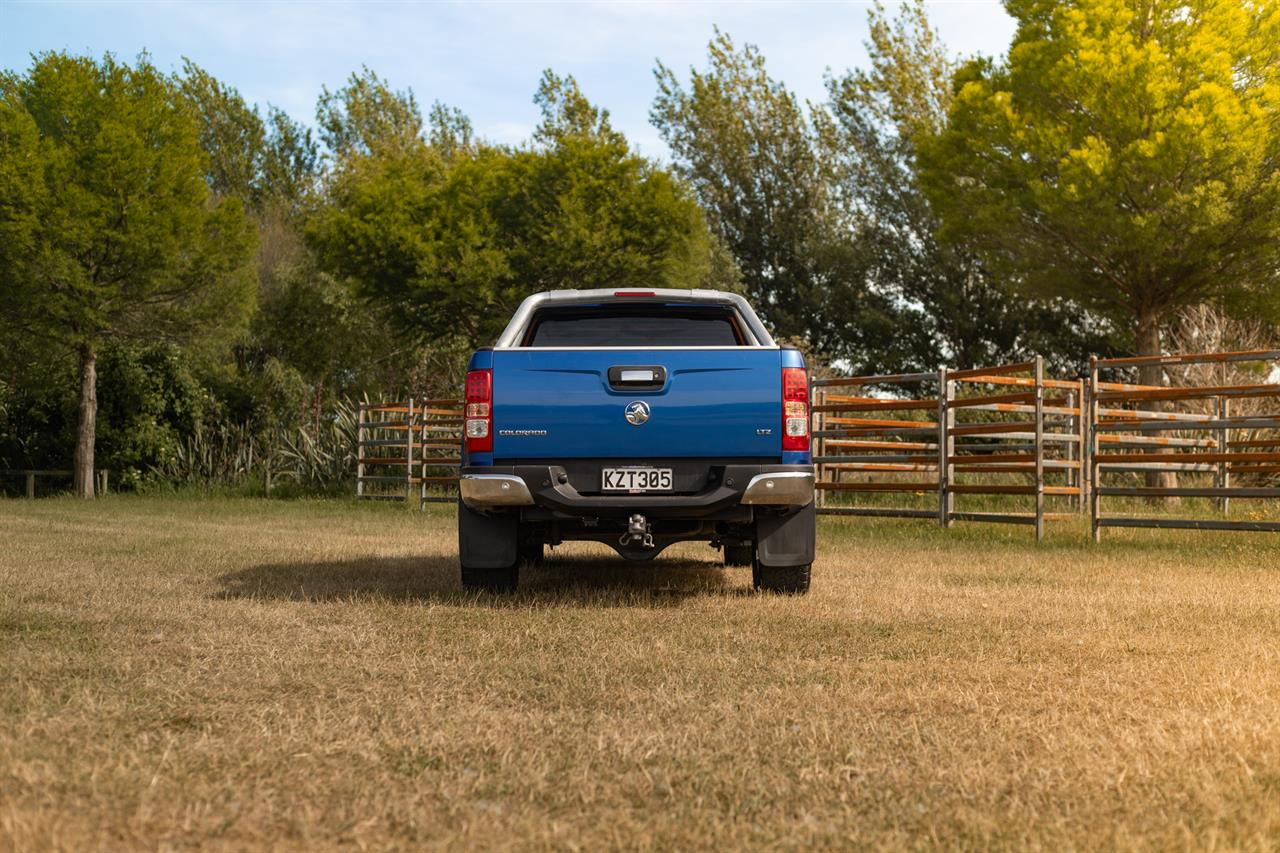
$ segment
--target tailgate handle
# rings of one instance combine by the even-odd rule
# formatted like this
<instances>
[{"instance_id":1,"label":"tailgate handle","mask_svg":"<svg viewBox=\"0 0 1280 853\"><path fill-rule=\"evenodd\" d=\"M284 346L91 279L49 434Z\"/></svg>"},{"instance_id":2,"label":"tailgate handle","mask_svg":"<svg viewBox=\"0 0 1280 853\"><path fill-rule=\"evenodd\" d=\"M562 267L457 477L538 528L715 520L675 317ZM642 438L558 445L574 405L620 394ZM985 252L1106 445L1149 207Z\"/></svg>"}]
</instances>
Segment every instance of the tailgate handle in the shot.
<instances>
[{"instance_id":1,"label":"tailgate handle","mask_svg":"<svg viewBox=\"0 0 1280 853\"><path fill-rule=\"evenodd\" d=\"M608 368L608 379L610 387L615 390L624 391L652 391L661 390L666 384L666 368L659 365L619 365Z\"/></svg>"}]
</instances>

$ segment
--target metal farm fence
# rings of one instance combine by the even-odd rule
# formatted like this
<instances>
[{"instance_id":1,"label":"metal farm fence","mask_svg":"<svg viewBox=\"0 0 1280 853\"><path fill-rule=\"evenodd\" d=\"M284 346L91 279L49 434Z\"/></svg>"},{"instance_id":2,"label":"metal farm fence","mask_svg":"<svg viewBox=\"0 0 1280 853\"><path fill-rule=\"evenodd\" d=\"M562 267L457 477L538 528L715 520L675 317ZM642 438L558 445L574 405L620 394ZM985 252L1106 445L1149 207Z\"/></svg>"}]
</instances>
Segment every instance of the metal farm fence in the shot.
<instances>
[{"instance_id":1,"label":"metal farm fence","mask_svg":"<svg viewBox=\"0 0 1280 853\"><path fill-rule=\"evenodd\" d=\"M1033 525L1037 540L1043 538L1045 521L1070 514L1046 511L1046 499L1067 499L1075 513L1083 512L1086 491L1084 382L1045 377L1043 359L970 370L816 379L811 384L815 425L814 434L820 514L936 519L943 527L959 520ZM1029 499L1020 511L956 509L956 496L1011 496ZM887 493L925 498L911 506L849 504L849 496ZM848 388L862 389L864 394L848 394Z\"/></svg>"},{"instance_id":2,"label":"metal farm fence","mask_svg":"<svg viewBox=\"0 0 1280 853\"><path fill-rule=\"evenodd\" d=\"M1095 541L1104 527L1184 528L1218 530L1280 531L1280 516L1260 512L1247 519L1227 517L1232 500L1280 500L1280 383L1239 381L1257 374L1256 366L1280 363L1280 349L1092 360L1087 381L1046 377L1043 359L976 369L814 379L810 389L819 514L930 519L946 527L957 521L1023 524L1034 528L1037 541L1043 538L1046 522L1089 512ZM416 492L420 504L456 501L464 404L458 399L411 400L359 406L356 495L369 499L411 500ZM1219 517L1193 519L1187 511L1147 514L1104 512L1105 499L1212 499ZM1145 385L1100 379L1103 372L1124 372L1156 363L1181 385ZM1144 480L1153 475L1182 476L1188 481L1176 484Z\"/></svg>"},{"instance_id":3,"label":"metal farm fence","mask_svg":"<svg viewBox=\"0 0 1280 853\"><path fill-rule=\"evenodd\" d=\"M360 405L357 433L357 497L364 499L412 500L416 490L420 509L430 502L453 502L456 498L462 423L462 402L455 399L436 399L416 400L412 398L407 401Z\"/></svg>"},{"instance_id":4,"label":"metal farm fence","mask_svg":"<svg viewBox=\"0 0 1280 853\"><path fill-rule=\"evenodd\" d=\"M459 399L424 400L420 411L419 498L419 509L432 502L451 503L457 500L457 488L460 470L464 402Z\"/></svg>"},{"instance_id":5,"label":"metal farm fence","mask_svg":"<svg viewBox=\"0 0 1280 853\"><path fill-rule=\"evenodd\" d=\"M1091 521L1094 539L1099 541L1103 527L1280 531L1280 521L1261 518L1233 519L1226 517L1232 500L1273 500L1280 497L1280 383L1232 383L1226 380L1227 367L1250 363L1268 365L1280 360L1280 350L1247 351L1091 360L1089 377L1092 477ZM1100 372L1131 369L1154 364L1171 373L1180 368L1211 365L1220 367L1218 385L1203 376L1192 384L1171 387L1101 381ZM1121 498L1157 500L1210 499L1220 514L1217 518L1194 518L1165 509L1158 515L1104 513L1103 498Z\"/></svg>"}]
</instances>

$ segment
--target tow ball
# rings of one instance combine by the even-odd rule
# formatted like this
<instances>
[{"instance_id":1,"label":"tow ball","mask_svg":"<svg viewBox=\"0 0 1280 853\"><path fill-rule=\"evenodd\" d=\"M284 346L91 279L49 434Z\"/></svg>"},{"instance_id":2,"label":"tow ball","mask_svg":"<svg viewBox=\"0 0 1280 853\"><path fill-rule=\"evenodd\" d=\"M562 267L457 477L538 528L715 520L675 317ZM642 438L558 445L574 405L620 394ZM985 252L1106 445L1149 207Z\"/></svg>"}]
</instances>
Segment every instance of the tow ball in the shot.
<instances>
[{"instance_id":1,"label":"tow ball","mask_svg":"<svg viewBox=\"0 0 1280 853\"><path fill-rule=\"evenodd\" d=\"M655 548L653 537L650 531L651 526L643 514L632 514L629 519L627 532L620 537L619 544L625 546L637 541L645 548Z\"/></svg>"}]
</instances>

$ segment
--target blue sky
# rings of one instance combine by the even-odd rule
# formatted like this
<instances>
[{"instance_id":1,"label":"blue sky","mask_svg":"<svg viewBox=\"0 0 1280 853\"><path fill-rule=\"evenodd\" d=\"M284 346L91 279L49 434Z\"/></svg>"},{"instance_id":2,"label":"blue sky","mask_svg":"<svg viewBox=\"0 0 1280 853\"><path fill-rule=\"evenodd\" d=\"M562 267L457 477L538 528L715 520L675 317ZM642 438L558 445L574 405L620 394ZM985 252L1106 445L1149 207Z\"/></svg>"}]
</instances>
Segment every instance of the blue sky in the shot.
<instances>
[{"instance_id":1,"label":"blue sky","mask_svg":"<svg viewBox=\"0 0 1280 853\"><path fill-rule=\"evenodd\" d=\"M654 91L652 71L657 58L683 75L692 64L702 68L713 25L762 48L773 74L806 99L820 100L824 70L841 71L864 63L867 2L483 2L461 3L373 2L166 2L36 2L0 0L0 65L8 69L25 69L30 52L53 49L132 57L145 48L161 68L175 69L187 55L254 103L279 105L296 118L313 123L315 100L322 84L334 88L364 63L401 88L412 88L424 108L436 99L465 110L481 136L500 143L524 140L539 118L531 96L544 67L575 76L590 99L610 110L615 123L645 155L664 157L666 150L647 118ZM996 0L941 0L929 4L930 14L949 47L957 53L1002 54L1013 35L1013 23Z\"/></svg>"}]
</instances>

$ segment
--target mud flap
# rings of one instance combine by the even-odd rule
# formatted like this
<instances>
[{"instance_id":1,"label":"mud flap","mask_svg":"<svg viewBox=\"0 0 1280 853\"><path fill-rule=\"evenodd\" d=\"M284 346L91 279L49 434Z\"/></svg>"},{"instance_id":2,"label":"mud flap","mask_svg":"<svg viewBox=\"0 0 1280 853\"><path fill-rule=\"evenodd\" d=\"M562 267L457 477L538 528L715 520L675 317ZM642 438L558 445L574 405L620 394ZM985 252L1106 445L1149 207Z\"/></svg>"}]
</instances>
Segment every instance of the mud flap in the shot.
<instances>
[{"instance_id":1,"label":"mud flap","mask_svg":"<svg viewBox=\"0 0 1280 853\"><path fill-rule=\"evenodd\" d=\"M758 510L756 518L757 558L761 565L768 567L786 567L812 564L815 556L816 518L816 504L811 502L806 506L780 514Z\"/></svg>"},{"instance_id":2,"label":"mud flap","mask_svg":"<svg viewBox=\"0 0 1280 853\"><path fill-rule=\"evenodd\" d=\"M518 514L510 511L491 515L474 512L459 500L458 509L458 523L459 557L461 564L469 568L486 569L501 569L514 566L518 559Z\"/></svg>"}]
</instances>

